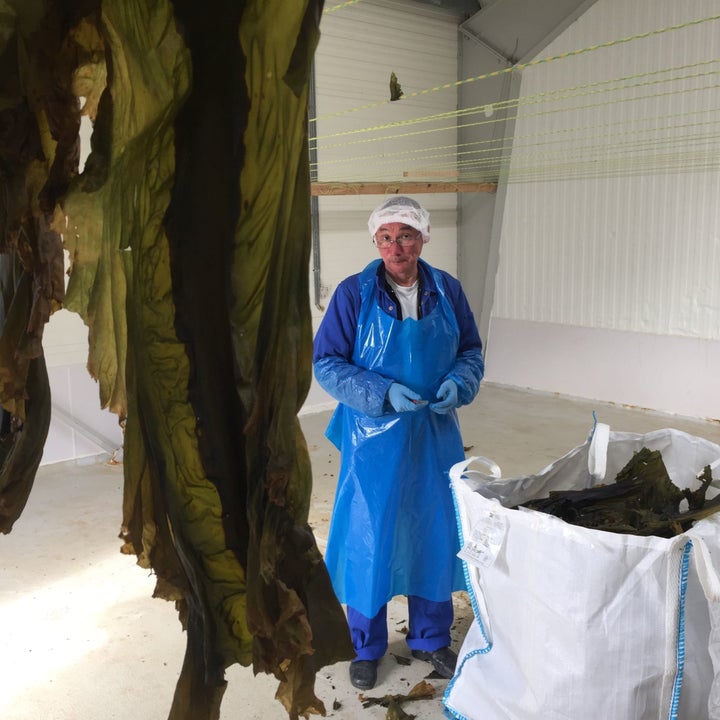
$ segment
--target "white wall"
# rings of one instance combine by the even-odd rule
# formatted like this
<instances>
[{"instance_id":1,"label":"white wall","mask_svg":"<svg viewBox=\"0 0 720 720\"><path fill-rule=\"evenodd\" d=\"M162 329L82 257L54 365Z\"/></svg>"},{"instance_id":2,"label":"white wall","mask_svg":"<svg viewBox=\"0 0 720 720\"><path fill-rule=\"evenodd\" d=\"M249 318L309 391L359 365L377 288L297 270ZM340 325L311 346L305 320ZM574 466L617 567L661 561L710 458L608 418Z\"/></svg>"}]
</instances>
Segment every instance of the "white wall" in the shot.
<instances>
[{"instance_id":1,"label":"white wall","mask_svg":"<svg viewBox=\"0 0 720 720\"><path fill-rule=\"evenodd\" d=\"M458 53L457 16L433 7L404 0L365 0L333 12L324 12L320 25L321 39L315 55L317 140L309 140L319 151L319 181L379 181L452 179L453 167L439 166L435 169L418 169L417 153L432 147L435 161L455 160L457 91ZM389 83L394 71L404 94L399 101L391 101Z\"/></svg>"},{"instance_id":2,"label":"white wall","mask_svg":"<svg viewBox=\"0 0 720 720\"><path fill-rule=\"evenodd\" d=\"M673 0L599 0L540 55L543 59L676 25L688 26L523 69L521 95L526 104L518 111L502 229L499 265L488 345L487 380L707 418L720 418L720 384L716 379L720 347L720 170L720 143L715 129L720 118L719 62L720 32L719 22L688 23L717 14L717 0L678 3Z\"/></svg>"},{"instance_id":3,"label":"white wall","mask_svg":"<svg viewBox=\"0 0 720 720\"><path fill-rule=\"evenodd\" d=\"M66 310L54 313L45 329L43 343L50 384L52 407L51 423L41 462L43 464L99 456L112 456L113 452L121 448L123 443L122 432L116 415L100 409L99 388L86 369L88 352L87 329L79 316Z\"/></svg>"}]
</instances>

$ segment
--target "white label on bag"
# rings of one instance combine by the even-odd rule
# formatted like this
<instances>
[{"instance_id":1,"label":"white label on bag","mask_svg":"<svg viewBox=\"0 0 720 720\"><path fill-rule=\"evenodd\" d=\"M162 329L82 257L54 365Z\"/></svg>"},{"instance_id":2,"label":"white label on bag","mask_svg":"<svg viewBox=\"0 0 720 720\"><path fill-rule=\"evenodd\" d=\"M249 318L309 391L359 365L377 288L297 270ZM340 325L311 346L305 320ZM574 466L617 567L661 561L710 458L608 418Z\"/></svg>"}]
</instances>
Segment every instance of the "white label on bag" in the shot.
<instances>
[{"instance_id":1,"label":"white label on bag","mask_svg":"<svg viewBox=\"0 0 720 720\"><path fill-rule=\"evenodd\" d=\"M506 532L506 517L496 515L494 512L488 512L482 519L475 518L477 524L473 528L463 547L458 554L458 557L472 564L488 567L493 564L502 546Z\"/></svg>"}]
</instances>

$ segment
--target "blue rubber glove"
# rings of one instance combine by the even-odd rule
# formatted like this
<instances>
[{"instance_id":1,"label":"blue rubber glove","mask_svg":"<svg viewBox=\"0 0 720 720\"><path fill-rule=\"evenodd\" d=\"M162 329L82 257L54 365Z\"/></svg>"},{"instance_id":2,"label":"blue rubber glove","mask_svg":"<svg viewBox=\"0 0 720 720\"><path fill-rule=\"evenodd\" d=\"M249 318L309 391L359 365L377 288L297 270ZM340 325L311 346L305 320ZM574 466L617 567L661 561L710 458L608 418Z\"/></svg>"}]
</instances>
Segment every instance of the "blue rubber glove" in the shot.
<instances>
[{"instance_id":1,"label":"blue rubber glove","mask_svg":"<svg viewBox=\"0 0 720 720\"><path fill-rule=\"evenodd\" d=\"M457 384L452 379L446 379L440 386L437 393L437 402L430 403L430 409L439 414L445 414L449 412L458 405L458 391Z\"/></svg>"},{"instance_id":2,"label":"blue rubber glove","mask_svg":"<svg viewBox=\"0 0 720 720\"><path fill-rule=\"evenodd\" d=\"M397 412L402 412L415 411L421 408L426 403L420 402L422 397L413 391L400 383L392 383L388 390L388 399L393 408Z\"/></svg>"}]
</instances>

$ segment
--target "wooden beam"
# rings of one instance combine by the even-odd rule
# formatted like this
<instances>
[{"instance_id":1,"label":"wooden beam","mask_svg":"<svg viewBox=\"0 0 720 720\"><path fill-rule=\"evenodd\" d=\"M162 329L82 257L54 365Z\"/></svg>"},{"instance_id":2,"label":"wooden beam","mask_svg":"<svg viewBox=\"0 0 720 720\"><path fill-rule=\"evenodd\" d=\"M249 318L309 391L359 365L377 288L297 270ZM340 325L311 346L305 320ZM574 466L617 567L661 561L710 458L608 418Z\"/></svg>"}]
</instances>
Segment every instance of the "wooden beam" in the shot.
<instances>
[{"instance_id":1,"label":"wooden beam","mask_svg":"<svg viewBox=\"0 0 720 720\"><path fill-rule=\"evenodd\" d=\"M400 182L396 183L362 182L347 183L339 182L313 182L311 186L311 194L315 196L336 195L382 195L432 193L462 193L495 192L497 188L497 183L447 182Z\"/></svg>"}]
</instances>

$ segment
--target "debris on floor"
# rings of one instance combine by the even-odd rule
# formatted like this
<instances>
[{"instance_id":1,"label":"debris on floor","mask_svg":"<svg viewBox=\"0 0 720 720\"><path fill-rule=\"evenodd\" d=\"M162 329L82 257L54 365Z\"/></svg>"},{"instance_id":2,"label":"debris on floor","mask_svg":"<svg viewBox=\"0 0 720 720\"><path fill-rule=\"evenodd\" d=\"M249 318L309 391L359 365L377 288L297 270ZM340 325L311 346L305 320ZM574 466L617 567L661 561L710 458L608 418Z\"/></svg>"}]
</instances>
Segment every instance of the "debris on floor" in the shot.
<instances>
[{"instance_id":1,"label":"debris on floor","mask_svg":"<svg viewBox=\"0 0 720 720\"><path fill-rule=\"evenodd\" d=\"M364 708L375 706L381 706L387 708L386 720L412 720L415 716L405 712L402 707L403 703L411 701L427 699L434 699L436 692L435 687L423 679L413 687L408 694L404 695L400 694L387 695L380 697L368 697L361 693L359 698Z\"/></svg>"}]
</instances>

